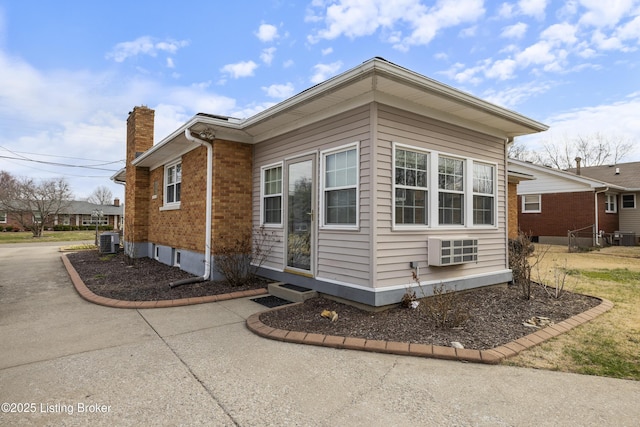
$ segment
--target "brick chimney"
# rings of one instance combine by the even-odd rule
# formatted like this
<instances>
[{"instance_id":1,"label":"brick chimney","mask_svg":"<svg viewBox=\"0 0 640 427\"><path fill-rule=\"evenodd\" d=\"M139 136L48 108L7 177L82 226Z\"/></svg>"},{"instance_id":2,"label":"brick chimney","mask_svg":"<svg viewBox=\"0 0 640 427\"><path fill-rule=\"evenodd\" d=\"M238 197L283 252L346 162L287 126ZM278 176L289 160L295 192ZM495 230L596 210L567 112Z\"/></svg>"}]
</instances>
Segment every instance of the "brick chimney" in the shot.
<instances>
[{"instance_id":1,"label":"brick chimney","mask_svg":"<svg viewBox=\"0 0 640 427\"><path fill-rule=\"evenodd\" d=\"M148 238L149 218L149 192L150 172L148 168L132 166L132 162L138 156L153 146L154 130L154 111L145 106L140 106L135 108L129 114L127 122L126 163L125 212L125 233L124 240L131 243L146 242Z\"/></svg>"},{"instance_id":2,"label":"brick chimney","mask_svg":"<svg viewBox=\"0 0 640 427\"><path fill-rule=\"evenodd\" d=\"M581 175L581 157L577 157L575 158L576 164L576 173L577 175Z\"/></svg>"},{"instance_id":3,"label":"brick chimney","mask_svg":"<svg viewBox=\"0 0 640 427\"><path fill-rule=\"evenodd\" d=\"M115 198L113 202L113 205L116 207L120 207L120 200L119 198Z\"/></svg>"}]
</instances>

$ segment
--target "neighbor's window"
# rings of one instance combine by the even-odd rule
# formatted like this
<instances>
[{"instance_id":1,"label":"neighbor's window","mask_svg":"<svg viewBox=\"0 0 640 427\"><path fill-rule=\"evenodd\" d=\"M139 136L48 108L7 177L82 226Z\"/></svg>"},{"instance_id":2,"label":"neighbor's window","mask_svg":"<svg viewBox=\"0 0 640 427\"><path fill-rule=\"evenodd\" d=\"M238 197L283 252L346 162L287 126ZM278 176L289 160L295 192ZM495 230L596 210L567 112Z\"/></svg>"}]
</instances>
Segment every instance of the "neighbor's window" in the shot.
<instances>
[{"instance_id":1,"label":"neighbor's window","mask_svg":"<svg viewBox=\"0 0 640 427\"><path fill-rule=\"evenodd\" d=\"M7 216L6 212L4 212L0 211L0 223L7 223Z\"/></svg>"},{"instance_id":2,"label":"neighbor's window","mask_svg":"<svg viewBox=\"0 0 640 427\"><path fill-rule=\"evenodd\" d=\"M636 201L635 194L623 194L621 197L621 205L623 209L635 209L636 207Z\"/></svg>"},{"instance_id":3,"label":"neighbor's window","mask_svg":"<svg viewBox=\"0 0 640 427\"><path fill-rule=\"evenodd\" d=\"M394 172L395 178L395 225L428 225L428 154L396 147L395 152Z\"/></svg>"},{"instance_id":4,"label":"neighbor's window","mask_svg":"<svg viewBox=\"0 0 640 427\"><path fill-rule=\"evenodd\" d=\"M165 166L165 193L164 204L179 204L181 197L181 182L182 178L181 161L179 161Z\"/></svg>"},{"instance_id":5,"label":"neighbor's window","mask_svg":"<svg viewBox=\"0 0 640 427\"><path fill-rule=\"evenodd\" d=\"M438 175L439 203L438 207L439 215L439 224L454 225L464 225L464 166L465 164L463 160L445 157L438 158Z\"/></svg>"},{"instance_id":6,"label":"neighbor's window","mask_svg":"<svg viewBox=\"0 0 640 427\"><path fill-rule=\"evenodd\" d=\"M606 194L605 197L605 212L609 213L613 213L617 212L617 196L614 194Z\"/></svg>"},{"instance_id":7,"label":"neighbor's window","mask_svg":"<svg viewBox=\"0 0 640 427\"><path fill-rule=\"evenodd\" d=\"M494 167L489 165L474 163L473 168L473 221L474 225L494 225L495 190L494 181Z\"/></svg>"},{"instance_id":8,"label":"neighbor's window","mask_svg":"<svg viewBox=\"0 0 640 427\"><path fill-rule=\"evenodd\" d=\"M358 145L350 145L349 148L323 153L323 179L324 225L344 225L353 226L357 225L357 209L358 203L357 199L358 173Z\"/></svg>"},{"instance_id":9,"label":"neighbor's window","mask_svg":"<svg viewBox=\"0 0 640 427\"><path fill-rule=\"evenodd\" d=\"M262 200L263 210L262 214L263 224L280 225L282 221L282 166L281 166L263 168L262 181L263 179L262 192L263 196Z\"/></svg>"},{"instance_id":10,"label":"neighbor's window","mask_svg":"<svg viewBox=\"0 0 640 427\"><path fill-rule=\"evenodd\" d=\"M541 195L522 195L522 213L541 213Z\"/></svg>"}]
</instances>

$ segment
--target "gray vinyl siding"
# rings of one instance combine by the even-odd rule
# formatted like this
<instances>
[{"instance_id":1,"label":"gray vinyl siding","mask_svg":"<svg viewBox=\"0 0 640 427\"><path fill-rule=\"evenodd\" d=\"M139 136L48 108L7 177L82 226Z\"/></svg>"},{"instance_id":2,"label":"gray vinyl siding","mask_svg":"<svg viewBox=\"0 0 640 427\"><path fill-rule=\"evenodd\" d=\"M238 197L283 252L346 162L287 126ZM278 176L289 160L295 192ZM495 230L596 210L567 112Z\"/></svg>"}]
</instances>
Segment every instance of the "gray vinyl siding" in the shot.
<instances>
[{"instance_id":1,"label":"gray vinyl siding","mask_svg":"<svg viewBox=\"0 0 640 427\"><path fill-rule=\"evenodd\" d=\"M640 237L640 192L635 192L635 200L636 204L635 208L622 208L622 194L634 194L631 192L622 192L619 198L618 204L619 224L619 230L626 232L635 232L637 237Z\"/></svg>"},{"instance_id":2,"label":"gray vinyl siding","mask_svg":"<svg viewBox=\"0 0 640 427\"><path fill-rule=\"evenodd\" d=\"M314 276L318 278L371 287L370 268L370 205L370 172L371 164L370 131L371 127L369 106L363 106L335 117L307 126L290 133L257 144L254 148L253 189L253 214L254 224L259 225L260 219L260 170L262 166L280 162L302 154L316 153L315 195L316 211L315 219L316 223L320 220L320 194L321 188L320 165L321 160L320 151L358 142L360 151L359 178L359 229L355 231L351 230L334 230L322 229L318 223L315 230L316 243L314 250L316 251ZM264 267L281 271L285 264L285 247L286 237L284 228L268 227L264 229L273 235L274 245ZM287 227L284 215L285 206L283 204L283 227Z\"/></svg>"},{"instance_id":3,"label":"gray vinyl siding","mask_svg":"<svg viewBox=\"0 0 640 427\"><path fill-rule=\"evenodd\" d=\"M376 257L376 287L412 284L412 272L409 262L418 261L420 281L448 280L467 276L507 270L506 235L506 187L504 141L490 136L386 106L380 105L378 113L377 154L376 230L377 238L375 249ZM479 228L469 227L461 229L445 228L429 228L425 230L393 230L392 217L393 196L392 153L393 142L404 144L427 150L486 162L497 165L497 228ZM429 236L446 237L463 236L479 240L479 254L477 263L443 267L427 267L427 240ZM430 191L435 187L433 183L429 187ZM438 218L431 218L432 224Z\"/></svg>"}]
</instances>

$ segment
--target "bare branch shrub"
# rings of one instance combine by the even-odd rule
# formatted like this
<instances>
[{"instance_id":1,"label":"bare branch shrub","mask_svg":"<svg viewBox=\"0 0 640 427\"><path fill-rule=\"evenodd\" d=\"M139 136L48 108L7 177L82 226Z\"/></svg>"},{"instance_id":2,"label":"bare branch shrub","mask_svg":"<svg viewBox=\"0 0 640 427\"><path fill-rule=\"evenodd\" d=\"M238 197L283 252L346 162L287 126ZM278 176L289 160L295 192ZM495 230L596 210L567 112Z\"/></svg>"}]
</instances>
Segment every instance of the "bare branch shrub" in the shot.
<instances>
[{"instance_id":1,"label":"bare branch shrub","mask_svg":"<svg viewBox=\"0 0 640 427\"><path fill-rule=\"evenodd\" d=\"M217 270L231 286L239 286L255 278L257 271L268 257L273 247L274 242L272 233L267 233L262 226L254 231L250 229L241 233L229 243L218 247L216 250L216 258L215 266Z\"/></svg>"},{"instance_id":2,"label":"bare branch shrub","mask_svg":"<svg viewBox=\"0 0 640 427\"><path fill-rule=\"evenodd\" d=\"M540 247L536 248L532 242L530 236L522 232L519 232L517 238L509 240L509 266L512 271L512 280L514 285L520 287L523 297L528 300L531 298L532 278L532 271L534 267L538 266L551 247L550 246Z\"/></svg>"},{"instance_id":3,"label":"bare branch shrub","mask_svg":"<svg viewBox=\"0 0 640 427\"><path fill-rule=\"evenodd\" d=\"M433 296L423 298L421 306L424 311L425 315L429 317L435 324L437 328L454 328L462 326L470 317L468 310L461 305L456 291L447 289L443 284L433 287Z\"/></svg>"},{"instance_id":4,"label":"bare branch shrub","mask_svg":"<svg viewBox=\"0 0 640 427\"><path fill-rule=\"evenodd\" d=\"M552 284L546 278L546 274L541 273L539 268L536 268L538 277L538 281L546 293L550 296L558 300L566 291L567 280L569 275L569 271L567 268L566 259L563 268L555 265L553 271Z\"/></svg>"}]
</instances>

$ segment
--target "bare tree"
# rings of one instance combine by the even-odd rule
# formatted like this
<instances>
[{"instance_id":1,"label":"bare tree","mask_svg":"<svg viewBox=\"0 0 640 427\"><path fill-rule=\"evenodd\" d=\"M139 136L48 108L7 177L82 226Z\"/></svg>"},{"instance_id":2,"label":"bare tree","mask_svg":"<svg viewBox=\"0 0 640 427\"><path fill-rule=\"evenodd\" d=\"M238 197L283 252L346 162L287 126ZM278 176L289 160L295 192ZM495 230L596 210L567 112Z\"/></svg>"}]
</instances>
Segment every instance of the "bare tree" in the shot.
<instances>
[{"instance_id":1,"label":"bare tree","mask_svg":"<svg viewBox=\"0 0 640 427\"><path fill-rule=\"evenodd\" d=\"M537 159L537 154L529 150L527 146L523 142L516 141L508 145L508 158L522 161L533 162Z\"/></svg>"},{"instance_id":2,"label":"bare tree","mask_svg":"<svg viewBox=\"0 0 640 427\"><path fill-rule=\"evenodd\" d=\"M56 178L37 182L31 178L17 178L4 171L0 171L0 210L6 212L8 216L17 222L24 228L32 232L34 237L40 237L48 223L52 220L54 216L66 210L73 197L68 182L63 178Z\"/></svg>"},{"instance_id":3,"label":"bare tree","mask_svg":"<svg viewBox=\"0 0 640 427\"><path fill-rule=\"evenodd\" d=\"M617 135L605 135L599 132L587 135L579 135L571 138L566 136L560 141L549 141L545 143L535 162L541 164L553 167L559 169L566 169L575 167L575 157L581 157L583 167L606 165L604 164L617 164L634 149L634 144L628 138Z\"/></svg>"},{"instance_id":4,"label":"bare tree","mask_svg":"<svg viewBox=\"0 0 640 427\"><path fill-rule=\"evenodd\" d=\"M105 205L111 204L113 200L113 196L111 192L108 187L104 186L99 186L93 191L87 199L87 201L94 204Z\"/></svg>"}]
</instances>

